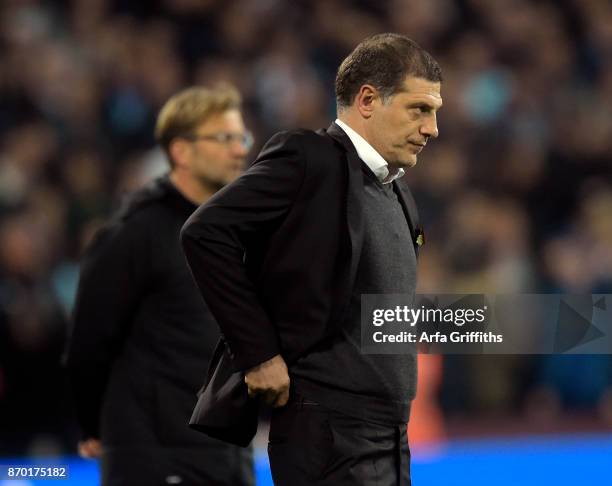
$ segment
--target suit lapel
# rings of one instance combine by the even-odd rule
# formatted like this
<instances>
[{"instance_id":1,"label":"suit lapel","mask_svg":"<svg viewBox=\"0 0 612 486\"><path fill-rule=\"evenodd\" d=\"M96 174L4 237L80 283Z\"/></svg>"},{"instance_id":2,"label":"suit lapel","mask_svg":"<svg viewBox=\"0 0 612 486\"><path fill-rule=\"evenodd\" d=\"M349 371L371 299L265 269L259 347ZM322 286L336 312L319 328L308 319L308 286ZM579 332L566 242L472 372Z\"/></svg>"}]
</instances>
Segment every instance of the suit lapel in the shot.
<instances>
[{"instance_id":1,"label":"suit lapel","mask_svg":"<svg viewBox=\"0 0 612 486\"><path fill-rule=\"evenodd\" d=\"M351 246L351 255L348 277L349 289L353 288L362 249L364 229L363 214L363 177L362 164L352 143L344 131L333 122L327 130L327 134L333 138L346 152L346 159L348 174L348 185L346 205L348 233Z\"/></svg>"},{"instance_id":2,"label":"suit lapel","mask_svg":"<svg viewBox=\"0 0 612 486\"><path fill-rule=\"evenodd\" d=\"M417 255L418 257L419 247L417 243L417 236L421 232L419 224L419 217L416 203L407 184L399 182L396 180L392 182L394 190L397 195L409 225L412 241Z\"/></svg>"}]
</instances>

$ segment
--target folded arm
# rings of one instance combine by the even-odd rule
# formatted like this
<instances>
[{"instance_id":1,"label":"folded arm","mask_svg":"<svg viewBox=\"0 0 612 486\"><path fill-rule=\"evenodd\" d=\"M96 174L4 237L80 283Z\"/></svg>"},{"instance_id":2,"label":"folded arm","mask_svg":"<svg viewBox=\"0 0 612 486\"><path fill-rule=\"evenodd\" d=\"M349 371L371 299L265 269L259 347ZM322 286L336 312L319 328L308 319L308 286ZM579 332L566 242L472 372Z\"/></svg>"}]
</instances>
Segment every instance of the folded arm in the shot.
<instances>
[{"instance_id":1,"label":"folded arm","mask_svg":"<svg viewBox=\"0 0 612 486\"><path fill-rule=\"evenodd\" d=\"M276 329L260 300L255 282L248 273L245 259L254 248L261 248L280 225L291 208L302 185L305 175L305 165L299 136L282 133L272 138L266 145L253 165L237 180L219 192L191 216L183 228L181 235L182 244L191 270L205 300L217 320L237 368L247 371L270 360L281 353Z\"/></svg>"}]
</instances>

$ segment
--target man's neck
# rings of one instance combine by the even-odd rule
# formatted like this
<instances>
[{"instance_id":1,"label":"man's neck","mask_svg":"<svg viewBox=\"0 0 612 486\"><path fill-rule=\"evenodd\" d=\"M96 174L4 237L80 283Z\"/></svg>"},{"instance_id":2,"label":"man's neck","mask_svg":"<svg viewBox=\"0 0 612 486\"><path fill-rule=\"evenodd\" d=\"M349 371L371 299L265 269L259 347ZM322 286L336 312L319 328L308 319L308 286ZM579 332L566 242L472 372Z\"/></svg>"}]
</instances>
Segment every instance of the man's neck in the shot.
<instances>
[{"instance_id":1,"label":"man's neck","mask_svg":"<svg viewBox=\"0 0 612 486\"><path fill-rule=\"evenodd\" d=\"M170 174L170 180L181 194L186 198L198 206L205 203L216 191L211 188L204 186L195 180L189 175L177 170L173 170Z\"/></svg>"},{"instance_id":2,"label":"man's neck","mask_svg":"<svg viewBox=\"0 0 612 486\"><path fill-rule=\"evenodd\" d=\"M362 123L360 119L356 117L348 110L344 110L343 112L337 114L337 118L350 127L354 131L358 134L365 140L369 142Z\"/></svg>"}]
</instances>

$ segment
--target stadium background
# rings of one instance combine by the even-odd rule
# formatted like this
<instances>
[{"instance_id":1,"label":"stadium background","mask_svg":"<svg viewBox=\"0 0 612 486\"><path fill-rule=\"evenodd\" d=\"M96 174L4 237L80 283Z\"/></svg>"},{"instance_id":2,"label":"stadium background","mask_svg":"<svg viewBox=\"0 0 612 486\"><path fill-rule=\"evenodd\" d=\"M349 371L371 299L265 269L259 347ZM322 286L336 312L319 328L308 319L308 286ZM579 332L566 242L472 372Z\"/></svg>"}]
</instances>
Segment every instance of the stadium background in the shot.
<instances>
[{"instance_id":1,"label":"stadium background","mask_svg":"<svg viewBox=\"0 0 612 486\"><path fill-rule=\"evenodd\" d=\"M72 457L78 437L59 362L78 276L78 258L85 244L125 194L167 168L161 153L153 144L152 130L157 110L171 94L187 85L232 81L244 95L247 120L258 142L251 156L277 129L326 127L334 117L333 80L339 61L366 35L386 31L404 32L433 53L442 66L444 107L439 116L440 138L421 154L418 166L405 177L418 201L428 240L419 263L421 293L612 293L612 4L605 0L528 1L524 0L333 0L305 1L256 0L62 1L6 0L0 3L0 462ZM607 484L612 447L612 356L525 356L513 357L453 356L424 358L416 424L411 432L415 484ZM73 462L73 484L95 477L96 462ZM263 455L259 465L262 484L269 480Z\"/></svg>"}]
</instances>

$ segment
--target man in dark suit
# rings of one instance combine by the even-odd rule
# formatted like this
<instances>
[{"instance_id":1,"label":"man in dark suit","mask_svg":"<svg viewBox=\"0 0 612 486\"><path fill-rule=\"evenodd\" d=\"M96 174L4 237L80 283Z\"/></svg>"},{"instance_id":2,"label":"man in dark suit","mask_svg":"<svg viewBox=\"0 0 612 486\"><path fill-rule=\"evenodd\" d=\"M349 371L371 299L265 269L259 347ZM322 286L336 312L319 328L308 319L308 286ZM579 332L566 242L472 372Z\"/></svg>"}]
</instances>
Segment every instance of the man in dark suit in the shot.
<instances>
[{"instance_id":1,"label":"man in dark suit","mask_svg":"<svg viewBox=\"0 0 612 486\"><path fill-rule=\"evenodd\" d=\"M340 485L409 484L409 453L405 429L416 387L416 357L412 355L365 355L360 352L360 294L385 293L414 294L416 285L417 221L415 205L407 187L395 181L411 166L429 139L438 135L436 113L442 104L440 93L441 71L435 60L412 40L397 34L380 34L364 40L342 63L335 78L338 118L327 130L281 132L268 142L250 169L191 215L182 232L183 247L197 283L220 326L227 350L235 369L243 372L249 395L258 396L274 406L268 447L274 483L287 486L318 484Z\"/></svg>"},{"instance_id":2,"label":"man in dark suit","mask_svg":"<svg viewBox=\"0 0 612 486\"><path fill-rule=\"evenodd\" d=\"M163 107L157 120L156 135L170 162L170 172L134 194L114 218L96 236L83 258L67 364L74 394L77 415L84 436L78 448L82 456L102 458L102 484L110 486L166 485L254 485L252 452L209 438L190 429L188 425L196 394L219 336L218 328L194 284L180 247L179 232L186 219L198 206L239 175L252 140L244 125L240 109L240 97L234 88L191 88L176 94Z\"/></svg>"}]
</instances>

